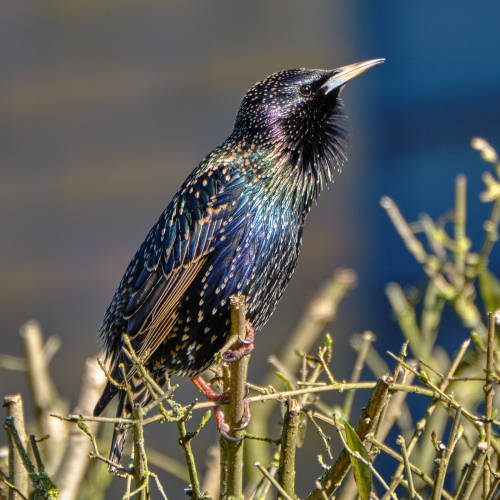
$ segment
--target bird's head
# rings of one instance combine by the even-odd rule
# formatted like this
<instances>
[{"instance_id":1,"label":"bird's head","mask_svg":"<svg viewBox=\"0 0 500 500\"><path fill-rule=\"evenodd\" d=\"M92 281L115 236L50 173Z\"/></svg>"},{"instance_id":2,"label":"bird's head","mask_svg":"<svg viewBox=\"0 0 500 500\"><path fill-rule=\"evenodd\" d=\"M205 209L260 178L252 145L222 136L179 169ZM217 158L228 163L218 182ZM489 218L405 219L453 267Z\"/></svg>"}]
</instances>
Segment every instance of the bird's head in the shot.
<instances>
[{"instance_id":1,"label":"bird's head","mask_svg":"<svg viewBox=\"0 0 500 500\"><path fill-rule=\"evenodd\" d=\"M246 142L258 147L269 147L285 157L288 165L292 165L313 176L320 190L325 175L330 180L332 170L340 167L345 158L346 137L342 109L343 105L338 93L347 82L370 68L382 63L385 59L374 59L331 70L307 69L290 69L272 74L252 87L243 98L236 120L234 133Z\"/></svg>"}]
</instances>

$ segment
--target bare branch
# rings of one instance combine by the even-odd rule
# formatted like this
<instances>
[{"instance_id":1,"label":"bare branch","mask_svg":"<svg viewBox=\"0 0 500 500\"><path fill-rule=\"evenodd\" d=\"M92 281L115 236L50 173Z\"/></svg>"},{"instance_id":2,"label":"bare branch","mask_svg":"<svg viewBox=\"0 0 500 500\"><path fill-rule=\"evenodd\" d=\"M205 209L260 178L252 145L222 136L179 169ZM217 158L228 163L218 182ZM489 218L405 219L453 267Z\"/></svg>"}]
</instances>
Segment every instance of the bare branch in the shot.
<instances>
[{"instance_id":1,"label":"bare branch","mask_svg":"<svg viewBox=\"0 0 500 500\"><path fill-rule=\"evenodd\" d=\"M17 489L17 492L11 488L9 492L9 500L16 500L19 496L18 492L26 497L28 496L29 488L29 481L28 472L24 465L23 460L17 448L12 436L8 433L9 441L9 477ZM6 413L7 417L12 419L13 424L17 430L22 445L26 448L28 440L25 428L23 402L20 394L5 396L3 405L6 409Z\"/></svg>"},{"instance_id":2,"label":"bare branch","mask_svg":"<svg viewBox=\"0 0 500 500\"><path fill-rule=\"evenodd\" d=\"M80 485L83 480L89 461L89 454L91 450L91 443L87 437L76 429L74 429L69 436L67 445L62 465L56 477L56 481L60 487L59 500L71 500L76 499ZM104 386L106 379L95 358L88 358L86 361L86 367L83 379L83 383L77 407L73 412L85 414L91 412ZM89 424L90 431L95 434L98 428L98 422L93 422Z\"/></svg>"},{"instance_id":3,"label":"bare branch","mask_svg":"<svg viewBox=\"0 0 500 500\"><path fill-rule=\"evenodd\" d=\"M366 439L367 435L372 432L376 424L381 411L387 402L389 397L389 391L392 381L389 377L382 377L377 383L366 408L364 409L363 414L356 428L356 432L362 442ZM308 495L307 500L321 500L323 496L323 492L330 496L336 490L341 483L350 466L350 460L348 452L344 449L335 462L329 469L325 471L320 480L321 489L316 488Z\"/></svg>"}]
</instances>

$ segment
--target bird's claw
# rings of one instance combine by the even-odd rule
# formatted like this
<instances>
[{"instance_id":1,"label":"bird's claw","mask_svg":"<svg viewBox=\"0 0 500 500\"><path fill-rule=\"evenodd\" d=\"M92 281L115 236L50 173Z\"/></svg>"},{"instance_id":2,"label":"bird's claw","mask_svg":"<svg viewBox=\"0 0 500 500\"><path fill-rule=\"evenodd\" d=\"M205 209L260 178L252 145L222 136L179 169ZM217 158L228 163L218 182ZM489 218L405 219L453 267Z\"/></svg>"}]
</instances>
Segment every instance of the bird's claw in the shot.
<instances>
[{"instance_id":1,"label":"bird's claw","mask_svg":"<svg viewBox=\"0 0 500 500\"><path fill-rule=\"evenodd\" d=\"M222 356L223 361L230 363L238 361L243 357L250 354L254 349L254 343L255 335L254 330L251 324L247 322L246 327L246 338L242 339L238 334L238 340L241 345L233 350L228 350L223 353Z\"/></svg>"},{"instance_id":2,"label":"bird's claw","mask_svg":"<svg viewBox=\"0 0 500 500\"><path fill-rule=\"evenodd\" d=\"M225 439L232 442L238 442L244 439L244 436L235 437L230 435L229 432L234 431L241 431L247 428L249 424L251 419L250 404L248 397L244 397L244 412L240 422L240 426L236 428L231 428L225 420L224 412L221 406L214 407L214 414L216 422L217 428L221 436Z\"/></svg>"},{"instance_id":3,"label":"bird's claw","mask_svg":"<svg viewBox=\"0 0 500 500\"><path fill-rule=\"evenodd\" d=\"M242 417L240 426L237 428L233 428L233 430L237 431L241 431L247 428L251 420L250 401L246 396L243 401L244 401L244 412Z\"/></svg>"},{"instance_id":4,"label":"bird's claw","mask_svg":"<svg viewBox=\"0 0 500 500\"><path fill-rule=\"evenodd\" d=\"M238 341L242 344L247 345L251 344L253 340L251 339L243 339L239 334L238 337Z\"/></svg>"},{"instance_id":5,"label":"bird's claw","mask_svg":"<svg viewBox=\"0 0 500 500\"><path fill-rule=\"evenodd\" d=\"M227 363L231 363L241 359L241 356L238 358L236 355L235 351L229 350L227 351L225 351L222 355L222 360Z\"/></svg>"},{"instance_id":6,"label":"bird's claw","mask_svg":"<svg viewBox=\"0 0 500 500\"><path fill-rule=\"evenodd\" d=\"M209 400L219 404L213 408L216 422L217 428L222 437L227 440L233 442L237 442L242 440L244 436L238 437L232 437L229 433L233 431L241 431L247 428L251 420L250 401L248 397L249 386L245 383L246 391L246 395L243 400L244 407L242 416L239 427L233 428L230 427L225 420L223 408L218 405L230 403L230 391L229 389L221 393L216 391L204 380L202 376L198 375L191 378L196 387L205 395L205 397Z\"/></svg>"}]
</instances>

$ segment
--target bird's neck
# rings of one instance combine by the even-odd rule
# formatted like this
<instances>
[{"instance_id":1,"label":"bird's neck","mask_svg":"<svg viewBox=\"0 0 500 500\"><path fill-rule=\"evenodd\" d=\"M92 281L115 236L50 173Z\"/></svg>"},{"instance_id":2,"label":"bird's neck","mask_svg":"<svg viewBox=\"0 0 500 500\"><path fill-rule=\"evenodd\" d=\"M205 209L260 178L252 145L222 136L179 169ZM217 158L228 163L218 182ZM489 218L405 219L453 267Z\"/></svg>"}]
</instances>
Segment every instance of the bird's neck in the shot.
<instances>
[{"instance_id":1,"label":"bird's neck","mask_svg":"<svg viewBox=\"0 0 500 500\"><path fill-rule=\"evenodd\" d=\"M318 197L323 187L323 182L318 182L318 173L307 164L301 161L301 155L296 152L271 143L263 144L258 142L238 141L232 136L221 146L217 157L226 164L234 162L236 156L238 160L236 168L243 169L249 180L248 188L255 192L255 196L259 196L261 200L268 200L269 203L278 204L284 209L293 211L303 218L309 211L312 204Z\"/></svg>"}]
</instances>

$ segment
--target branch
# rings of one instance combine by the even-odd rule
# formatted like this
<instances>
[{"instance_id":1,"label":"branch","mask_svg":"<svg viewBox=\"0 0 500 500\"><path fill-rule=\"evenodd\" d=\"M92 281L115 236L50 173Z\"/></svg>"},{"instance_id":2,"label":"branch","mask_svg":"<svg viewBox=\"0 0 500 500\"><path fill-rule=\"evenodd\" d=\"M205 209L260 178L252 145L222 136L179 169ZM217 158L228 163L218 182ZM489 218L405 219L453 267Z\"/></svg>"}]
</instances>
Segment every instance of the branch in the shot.
<instances>
[{"instance_id":1,"label":"branch","mask_svg":"<svg viewBox=\"0 0 500 500\"><path fill-rule=\"evenodd\" d=\"M488 332L487 345L486 368L486 382L484 386L485 400L485 415L486 419L485 426L485 438L487 450L486 460L489 461L490 457L489 456L491 444L491 421L493 409L494 391L494 384L492 376L494 371L494 350L496 323L496 315L490 311L488 314ZM483 495L485 498L490 488L490 471L489 467L484 467L483 472Z\"/></svg>"},{"instance_id":2,"label":"branch","mask_svg":"<svg viewBox=\"0 0 500 500\"><path fill-rule=\"evenodd\" d=\"M351 382L355 383L359 381L364 365L366 359L373 343L376 339L375 335L371 331L367 331L362 334L362 339L361 344L358 350L358 355L354 365L351 377ZM345 420L349 420L354 399L355 393L354 390L347 393L344 401L342 413Z\"/></svg>"},{"instance_id":3,"label":"branch","mask_svg":"<svg viewBox=\"0 0 500 500\"><path fill-rule=\"evenodd\" d=\"M28 472L24 465L22 457L16 446L13 438L8 432L9 442L9 477L19 492L27 498L29 489L29 481ZM22 445L25 449L28 441L25 428L23 402L20 394L15 395L5 396L3 405L6 409L7 418L11 418L13 424L17 430ZM9 494L9 500L14 500L19 497L10 487Z\"/></svg>"},{"instance_id":4,"label":"branch","mask_svg":"<svg viewBox=\"0 0 500 500\"><path fill-rule=\"evenodd\" d=\"M190 441L194 436L194 434L188 434L186 430L185 421L189 416L190 412L188 410L183 417L177 421L177 424L180 436L179 443L183 449L185 457L186 463L188 469L191 489L191 497L196 500L203 498L200 488L200 483L195 461L195 458L192 450ZM208 419L203 418L199 428L201 428Z\"/></svg>"},{"instance_id":5,"label":"branch","mask_svg":"<svg viewBox=\"0 0 500 500\"><path fill-rule=\"evenodd\" d=\"M460 481L460 486L455 496L456 500L468 500L473 492L476 483L480 475L483 465L487 449L485 441L480 441L477 445L471 461L467 466L464 472L463 481Z\"/></svg>"},{"instance_id":6,"label":"branch","mask_svg":"<svg viewBox=\"0 0 500 500\"><path fill-rule=\"evenodd\" d=\"M38 473L28 454L27 449L22 442L12 416L7 416L4 426L7 433L9 440L12 440L16 447L20 457L35 490L34 498L42 498L46 500L55 500L58 494L58 490L46 472L44 465L41 459L36 440L34 436L30 436L30 443L37 463Z\"/></svg>"},{"instance_id":7,"label":"branch","mask_svg":"<svg viewBox=\"0 0 500 500\"><path fill-rule=\"evenodd\" d=\"M222 461L221 466L221 498L229 498L239 500L243 498L243 462L244 430L235 430L240 427L244 414L244 399L246 395L246 381L249 356L244 356L239 360L230 364L230 398L228 411L229 419L230 435L239 441L234 442L221 439L221 443L224 448L221 452ZM245 296L231 298L231 337L244 339L246 335L246 317Z\"/></svg>"},{"instance_id":8,"label":"branch","mask_svg":"<svg viewBox=\"0 0 500 500\"><path fill-rule=\"evenodd\" d=\"M51 473L59 467L64 451L67 435L67 427L61 422L50 417L51 412L67 412L67 407L60 397L49 375L48 364L45 354L41 329L38 321L30 320L20 327L20 334L24 341L25 354L31 395L35 408L37 424L37 431L39 435L50 435L50 445L42 447L46 455L47 468Z\"/></svg>"},{"instance_id":9,"label":"branch","mask_svg":"<svg viewBox=\"0 0 500 500\"><path fill-rule=\"evenodd\" d=\"M299 323L292 333L287 337L288 341L279 356L279 361L291 373L296 372L300 365L301 359L296 352L308 352L324 330L325 326L334 320L340 303L349 292L355 287L357 279L356 273L349 269L338 269L333 276L313 298L308 305ZM260 479L258 471L250 465L258 461L267 464L270 460L269 452L266 447L256 441L248 441L245 446L245 460L248 465L247 472L255 482ZM268 424L270 415L273 410L273 405L259 405L253 410L252 419L249 430L253 435L265 436L269 435ZM276 383L276 375L272 369L261 384L265 387Z\"/></svg>"},{"instance_id":10,"label":"branch","mask_svg":"<svg viewBox=\"0 0 500 500\"><path fill-rule=\"evenodd\" d=\"M257 462L255 465L258 469L264 476L269 482L269 483L273 485L283 497L286 500L293 500L284 490L281 486L276 480L261 464Z\"/></svg>"},{"instance_id":11,"label":"branch","mask_svg":"<svg viewBox=\"0 0 500 500\"><path fill-rule=\"evenodd\" d=\"M374 429L381 411L387 402L389 397L389 392L392 382L390 377L385 376L379 379L376 386L356 428L356 432L363 443L367 437ZM350 467L350 462L349 453L344 449L340 454L335 463L327 470L323 474L320 480L320 488L316 488L308 495L307 500L322 500L324 494L330 495L338 488Z\"/></svg>"},{"instance_id":12,"label":"branch","mask_svg":"<svg viewBox=\"0 0 500 500\"><path fill-rule=\"evenodd\" d=\"M89 454L91 450L91 442L84 434L75 429L70 434L62 465L57 475L56 481L60 486L59 500L74 500L77 496L80 485L84 478L89 462ZM76 413L90 413L92 410L104 386L106 379L95 358L88 358L86 361L86 368L83 380L82 388L77 406L74 411ZM96 433L99 425L97 422L92 422L89 426L91 432Z\"/></svg>"},{"instance_id":13,"label":"branch","mask_svg":"<svg viewBox=\"0 0 500 500\"><path fill-rule=\"evenodd\" d=\"M284 418L281 441L280 459L278 473L278 481L285 491L290 497L295 498L295 457L299 425L300 423L301 411L300 407L295 399L289 399L286 403L287 408Z\"/></svg>"},{"instance_id":14,"label":"branch","mask_svg":"<svg viewBox=\"0 0 500 500\"><path fill-rule=\"evenodd\" d=\"M250 403L260 402L272 400L283 401L291 397L308 395L323 392L343 392L353 390L373 390L376 386L378 382L370 381L362 381L357 383L343 382L338 382L334 384L329 384L287 391L274 392L274 393L248 397ZM397 383L392 383L390 387L391 392L401 391L412 394L417 394L435 399L446 403L458 408L458 403L451 399L450 395L445 394L440 390L416 385ZM88 421L130 424L134 423L133 419L121 418L94 417L89 415L72 415L64 416L53 414L52 416L64 421L75 422ZM211 401L204 401L193 404L190 408L190 411L212 408L218 404ZM157 414L143 420L145 425L154 422L165 419L162 414ZM484 421L483 417L476 416L468 412L464 414L473 422L480 423ZM492 420L495 425L500 425L500 421Z\"/></svg>"},{"instance_id":15,"label":"branch","mask_svg":"<svg viewBox=\"0 0 500 500\"><path fill-rule=\"evenodd\" d=\"M451 457L456 445L461 437L464 430L459 429L459 425L461 416L461 409L458 409L455 416L449 438L447 447L441 450L441 455L435 477L432 500L439 500L441 497L447 470L450 462Z\"/></svg>"},{"instance_id":16,"label":"branch","mask_svg":"<svg viewBox=\"0 0 500 500\"><path fill-rule=\"evenodd\" d=\"M421 242L416 237L394 201L387 196L383 196L380 202L381 206L385 209L388 215L407 248L414 257L417 262L422 265L423 269L429 277L436 285L444 297L450 300L455 297L455 287L447 281L447 279L436 269L436 265L432 257L428 255Z\"/></svg>"},{"instance_id":17,"label":"branch","mask_svg":"<svg viewBox=\"0 0 500 500\"><path fill-rule=\"evenodd\" d=\"M369 436L367 439L370 443L394 459L398 461L404 469L404 458L398 453L388 446L372 437ZM434 485L434 481L420 469L416 465L409 463L411 471L424 481L427 485L433 487ZM448 500L453 500L454 497L446 491L442 489L442 497ZM397 479L393 479L393 484Z\"/></svg>"},{"instance_id":18,"label":"branch","mask_svg":"<svg viewBox=\"0 0 500 500\"><path fill-rule=\"evenodd\" d=\"M399 435L396 441L400 446L405 468L410 496L410 499L413 500L416 498L416 494L413 480L413 476L406 447L406 444L403 436Z\"/></svg>"},{"instance_id":19,"label":"branch","mask_svg":"<svg viewBox=\"0 0 500 500\"><path fill-rule=\"evenodd\" d=\"M455 242L456 246L455 253L455 266L460 279L463 283L465 272L465 266L467 254L470 247L470 242L466 235L466 179L464 175L458 175L456 179L455 192L455 211L454 216Z\"/></svg>"},{"instance_id":20,"label":"branch","mask_svg":"<svg viewBox=\"0 0 500 500\"><path fill-rule=\"evenodd\" d=\"M215 445L210 446L207 452L207 457L205 465L205 470L201 490L211 497L216 499L219 498L220 488L220 448L216 443Z\"/></svg>"},{"instance_id":21,"label":"branch","mask_svg":"<svg viewBox=\"0 0 500 500\"><path fill-rule=\"evenodd\" d=\"M428 422L439 403L439 399L437 398L426 410L424 417L418 422L411 438L407 446L408 457L410 457L412 452L418 441L421 435L424 431ZM439 387L440 391L445 391L447 389L450 382L450 378L453 377L468 349L471 341L470 338L463 342L445 377L442 381ZM404 466L401 462L393 476L393 482L398 481L402 473ZM410 372L415 373L415 371L410 367Z\"/></svg>"},{"instance_id":22,"label":"branch","mask_svg":"<svg viewBox=\"0 0 500 500\"><path fill-rule=\"evenodd\" d=\"M134 462L134 476L135 492L138 492L138 500L149 500L150 496L149 483L148 479L149 473L147 458L145 451L143 427L143 408L136 404L132 410L132 414L136 423L133 428L133 440Z\"/></svg>"}]
</instances>

